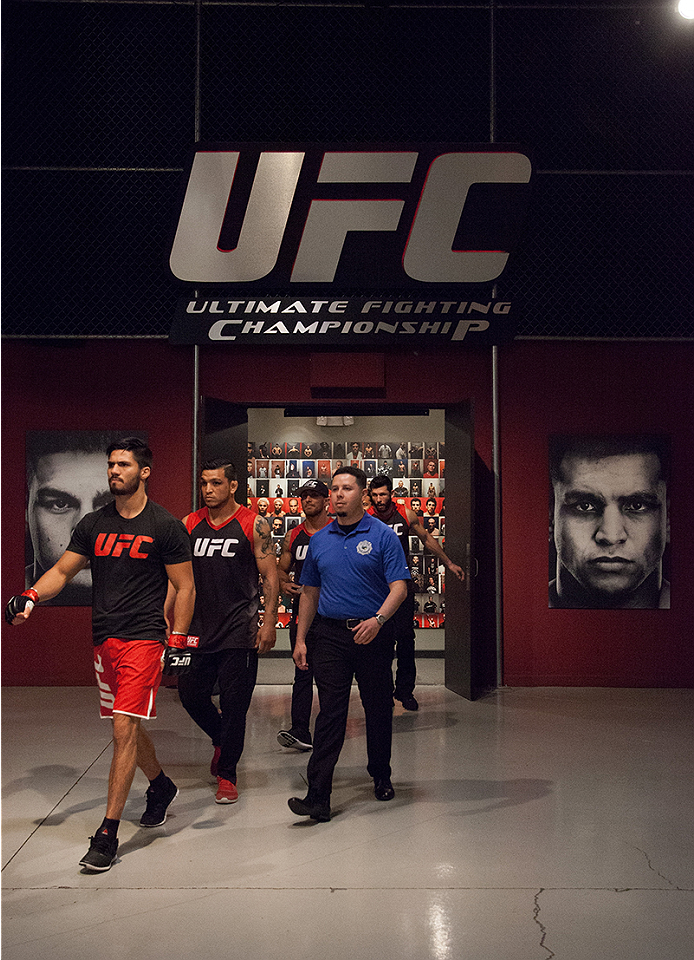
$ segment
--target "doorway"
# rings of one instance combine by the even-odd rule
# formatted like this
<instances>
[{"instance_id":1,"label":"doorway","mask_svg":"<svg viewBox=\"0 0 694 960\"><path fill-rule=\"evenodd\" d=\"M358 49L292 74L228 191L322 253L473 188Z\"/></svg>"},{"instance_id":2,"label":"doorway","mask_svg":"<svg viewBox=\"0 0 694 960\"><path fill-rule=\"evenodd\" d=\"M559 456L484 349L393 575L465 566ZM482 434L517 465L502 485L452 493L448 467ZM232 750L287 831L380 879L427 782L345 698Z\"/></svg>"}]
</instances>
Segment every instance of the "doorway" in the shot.
<instances>
[{"instance_id":1,"label":"doorway","mask_svg":"<svg viewBox=\"0 0 694 960\"><path fill-rule=\"evenodd\" d=\"M417 566L412 572L417 588L417 657L443 661L444 686L461 696L472 700L481 686L474 676L475 651L473 642L474 524L475 497L472 407L468 402L447 406L445 410L390 404L320 404L290 407L240 405L206 397L201 408L200 460L222 455L248 467L248 484L239 483L238 500L256 509L260 498L269 500L263 509L276 508L278 517L275 537L279 543L288 523L297 522L294 495L302 481L311 475L328 481L338 465L356 463L370 476L386 471L393 478L394 498L416 512L432 536L439 537L447 554L464 568L466 575L463 585L449 574L433 554L428 555L417 537L411 537L411 559ZM289 645L279 629L276 656L289 657ZM289 616L281 610L278 625L284 621Z\"/></svg>"}]
</instances>

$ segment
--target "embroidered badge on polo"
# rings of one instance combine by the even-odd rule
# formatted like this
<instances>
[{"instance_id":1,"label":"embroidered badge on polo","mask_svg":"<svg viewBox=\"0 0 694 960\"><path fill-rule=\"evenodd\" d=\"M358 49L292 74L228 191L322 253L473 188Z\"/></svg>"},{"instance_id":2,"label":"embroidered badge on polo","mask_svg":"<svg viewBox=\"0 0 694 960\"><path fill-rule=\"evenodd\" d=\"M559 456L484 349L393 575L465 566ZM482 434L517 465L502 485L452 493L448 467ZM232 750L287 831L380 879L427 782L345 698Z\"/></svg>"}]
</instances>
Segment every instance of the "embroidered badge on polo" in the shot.
<instances>
[{"instance_id":1,"label":"embroidered badge on polo","mask_svg":"<svg viewBox=\"0 0 694 960\"><path fill-rule=\"evenodd\" d=\"M362 555L366 555L372 552L373 546L371 542L367 540L362 540L357 546L357 552Z\"/></svg>"}]
</instances>

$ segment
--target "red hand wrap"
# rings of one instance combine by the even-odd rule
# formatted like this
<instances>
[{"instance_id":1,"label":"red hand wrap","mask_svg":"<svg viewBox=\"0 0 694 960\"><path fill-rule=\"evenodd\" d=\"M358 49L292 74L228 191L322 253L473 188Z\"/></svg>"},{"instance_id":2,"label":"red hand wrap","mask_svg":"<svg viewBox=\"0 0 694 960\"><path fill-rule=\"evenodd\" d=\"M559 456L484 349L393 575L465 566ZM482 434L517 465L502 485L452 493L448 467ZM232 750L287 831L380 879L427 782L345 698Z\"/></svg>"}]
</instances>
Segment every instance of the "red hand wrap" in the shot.
<instances>
[{"instance_id":1,"label":"red hand wrap","mask_svg":"<svg viewBox=\"0 0 694 960\"><path fill-rule=\"evenodd\" d=\"M32 588L24 591L20 596L25 596L31 599L35 604L39 604L39 596L37 592Z\"/></svg>"},{"instance_id":2,"label":"red hand wrap","mask_svg":"<svg viewBox=\"0 0 694 960\"><path fill-rule=\"evenodd\" d=\"M187 649L187 635L178 633L171 633L167 641L167 646L179 649Z\"/></svg>"}]
</instances>

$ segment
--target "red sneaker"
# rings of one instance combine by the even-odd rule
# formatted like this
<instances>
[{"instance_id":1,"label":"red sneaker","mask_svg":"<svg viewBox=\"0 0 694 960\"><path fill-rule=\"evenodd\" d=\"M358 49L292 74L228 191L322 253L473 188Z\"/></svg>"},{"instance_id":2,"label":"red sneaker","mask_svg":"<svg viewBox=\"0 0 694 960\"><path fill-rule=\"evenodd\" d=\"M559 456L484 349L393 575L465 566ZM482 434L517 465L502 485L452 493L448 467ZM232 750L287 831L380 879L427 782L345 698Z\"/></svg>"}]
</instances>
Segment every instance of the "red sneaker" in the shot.
<instances>
[{"instance_id":1,"label":"red sneaker","mask_svg":"<svg viewBox=\"0 0 694 960\"><path fill-rule=\"evenodd\" d=\"M221 777L218 777L218 788L215 799L216 803L235 803L238 799L238 791L236 785L230 781Z\"/></svg>"},{"instance_id":2,"label":"red sneaker","mask_svg":"<svg viewBox=\"0 0 694 960\"><path fill-rule=\"evenodd\" d=\"M218 765L219 760L221 753L221 746L214 746L214 752L213 757L210 766L210 773L212 777L217 777Z\"/></svg>"}]
</instances>

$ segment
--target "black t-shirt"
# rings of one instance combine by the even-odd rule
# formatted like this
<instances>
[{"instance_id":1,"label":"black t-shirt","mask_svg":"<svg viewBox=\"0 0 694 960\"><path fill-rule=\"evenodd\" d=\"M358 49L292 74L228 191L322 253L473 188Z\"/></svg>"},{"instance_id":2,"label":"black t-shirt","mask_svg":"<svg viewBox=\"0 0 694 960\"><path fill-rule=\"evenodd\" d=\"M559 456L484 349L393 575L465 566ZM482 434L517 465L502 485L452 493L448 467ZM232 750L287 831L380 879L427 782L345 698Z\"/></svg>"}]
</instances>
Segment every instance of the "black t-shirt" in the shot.
<instances>
[{"instance_id":1,"label":"black t-shirt","mask_svg":"<svg viewBox=\"0 0 694 960\"><path fill-rule=\"evenodd\" d=\"M200 637L200 651L215 652L227 649L251 649L255 646L258 630L259 590L259 573L255 558L253 531L258 515L240 504L233 516L219 526L211 524L207 507L186 517L186 528L190 535L193 551L193 565L196 587L196 605L188 634Z\"/></svg>"},{"instance_id":2,"label":"black t-shirt","mask_svg":"<svg viewBox=\"0 0 694 960\"><path fill-rule=\"evenodd\" d=\"M291 567L294 571L294 582L298 584L300 583L301 570L308 550L308 545L312 535L306 528L304 521L290 532L290 541ZM300 597L295 595L292 604L292 621L296 623L298 616Z\"/></svg>"},{"instance_id":3,"label":"black t-shirt","mask_svg":"<svg viewBox=\"0 0 694 960\"><path fill-rule=\"evenodd\" d=\"M85 516L76 526L67 550L90 559L92 575L92 624L94 645L100 645L110 636L125 639L155 639L164 642L166 638L164 606L168 583L165 566L192 560L189 537L183 524L157 503L148 500L142 512L132 519L123 518L117 511L115 502Z\"/></svg>"},{"instance_id":4,"label":"black t-shirt","mask_svg":"<svg viewBox=\"0 0 694 960\"><path fill-rule=\"evenodd\" d=\"M409 534L410 528L408 519L404 508L400 509L401 508L391 500L390 508L386 515L380 514L373 506L369 508L368 512L382 521L382 522L391 527L397 535L405 555L406 562L410 565L409 542ZM411 579L407 582L408 594L413 594L415 589L415 585Z\"/></svg>"}]
</instances>

